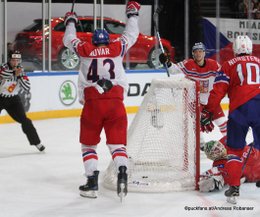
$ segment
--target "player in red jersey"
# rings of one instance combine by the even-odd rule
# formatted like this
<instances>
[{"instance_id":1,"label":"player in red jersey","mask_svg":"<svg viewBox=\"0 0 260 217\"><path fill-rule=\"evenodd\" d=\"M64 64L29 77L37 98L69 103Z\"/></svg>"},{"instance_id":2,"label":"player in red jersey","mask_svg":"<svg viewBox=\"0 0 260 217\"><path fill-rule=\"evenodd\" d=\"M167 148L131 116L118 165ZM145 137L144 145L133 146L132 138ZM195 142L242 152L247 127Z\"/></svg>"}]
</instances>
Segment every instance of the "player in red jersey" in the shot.
<instances>
[{"instance_id":1,"label":"player in red jersey","mask_svg":"<svg viewBox=\"0 0 260 217\"><path fill-rule=\"evenodd\" d=\"M224 139L222 142L218 141L210 141L205 144L204 151L208 159L213 160L212 168L203 173L200 180L199 185L200 191L205 192L209 192L222 189L224 185L230 182L230 177L227 170L225 166L228 160L226 145ZM242 155L242 159L244 167L242 171L242 177L241 181L250 182L256 182L260 180L260 155L259 146L256 144L252 143L245 146Z\"/></svg>"},{"instance_id":2,"label":"player in red jersey","mask_svg":"<svg viewBox=\"0 0 260 217\"><path fill-rule=\"evenodd\" d=\"M218 62L212 59L205 58L205 53L206 49L203 43L199 42L194 44L192 48L192 53L193 59L188 59L178 63L174 65L170 60L169 55L161 53L159 57L161 64L167 65L168 69L171 74L182 73L187 77L191 79L199 81L200 87L200 96L201 110L207 104L210 91L212 90L215 77L217 72L221 67ZM220 131L225 138L227 130L226 127L227 121L220 104L216 108L213 119L215 124L219 127ZM201 150L204 146L204 140L201 134Z\"/></svg>"},{"instance_id":3,"label":"player in red jersey","mask_svg":"<svg viewBox=\"0 0 260 217\"><path fill-rule=\"evenodd\" d=\"M80 135L80 141L82 145L82 155L87 183L79 187L81 197L87 197L96 198L98 189L98 178L99 172L97 168L98 157L96 151L97 145L100 141L100 135L103 128L105 132L107 141L106 142L116 166L118 173L117 193L127 195L127 168L128 158L126 150L127 118L125 107L123 103L123 99L128 87L126 76L123 66L123 58L129 48L134 45L139 34L138 19L140 4L135 1L128 1L126 9L127 20L125 30L121 37L110 42L109 33L104 29L96 29L93 34L92 39L92 43L86 42L82 42L76 35L75 23L79 20L74 12L68 12L65 16L64 22L66 29L63 41L65 46L77 53L80 57L81 63L78 82L79 100L84 106L81 116Z\"/></svg>"},{"instance_id":4,"label":"player in red jersey","mask_svg":"<svg viewBox=\"0 0 260 217\"><path fill-rule=\"evenodd\" d=\"M215 108L227 93L230 100L229 113L227 128L227 146L228 160L225 166L231 178L228 182L230 188L225 192L228 202L235 202L236 197L239 196L239 189L243 163L241 159L246 142L245 140L249 127L252 127L253 136L255 143L259 145L260 139L260 58L251 55L253 46L251 41L248 36L238 36L233 44L233 49L236 57L224 63L215 80L213 89L210 93L208 103L204 108L201 115L201 126L209 132L213 130L212 118Z\"/></svg>"}]
</instances>

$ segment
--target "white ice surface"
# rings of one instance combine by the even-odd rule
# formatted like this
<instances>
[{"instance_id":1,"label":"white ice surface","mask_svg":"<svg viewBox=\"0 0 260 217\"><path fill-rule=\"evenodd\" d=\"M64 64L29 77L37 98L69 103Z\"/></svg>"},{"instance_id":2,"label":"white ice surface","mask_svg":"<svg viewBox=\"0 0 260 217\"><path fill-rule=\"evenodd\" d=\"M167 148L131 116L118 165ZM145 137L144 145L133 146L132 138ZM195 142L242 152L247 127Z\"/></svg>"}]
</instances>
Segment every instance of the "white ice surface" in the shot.
<instances>
[{"instance_id":1,"label":"white ice surface","mask_svg":"<svg viewBox=\"0 0 260 217\"><path fill-rule=\"evenodd\" d=\"M0 125L0 217L108 217L113 216L132 217L156 217L203 216L212 217L227 216L231 217L260 216L260 189L256 188L255 184L243 184L241 187L241 195L236 206L234 206L225 202L224 191L209 193L202 193L195 191L185 192L153 193L129 193L122 204L115 192L107 189L102 186L102 174L110 162L110 155L105 144L105 137L102 133L102 141L99 145L97 150L99 157L99 169L101 173L99 194L97 199L90 199L79 197L78 186L86 182L85 180L81 156L80 145L78 141L79 129L79 118L64 118L39 121L33 121L43 143L46 147L45 153L39 153L35 147L27 145L29 144L18 123ZM212 163L201 153L201 171L208 169ZM217 130L212 133L205 135L205 140L216 139L221 136ZM251 208L254 210L235 210L241 208ZM134 116L129 115L129 124ZM196 209L194 210L185 210L185 207ZM218 209L220 210L209 210L210 208Z\"/></svg>"}]
</instances>

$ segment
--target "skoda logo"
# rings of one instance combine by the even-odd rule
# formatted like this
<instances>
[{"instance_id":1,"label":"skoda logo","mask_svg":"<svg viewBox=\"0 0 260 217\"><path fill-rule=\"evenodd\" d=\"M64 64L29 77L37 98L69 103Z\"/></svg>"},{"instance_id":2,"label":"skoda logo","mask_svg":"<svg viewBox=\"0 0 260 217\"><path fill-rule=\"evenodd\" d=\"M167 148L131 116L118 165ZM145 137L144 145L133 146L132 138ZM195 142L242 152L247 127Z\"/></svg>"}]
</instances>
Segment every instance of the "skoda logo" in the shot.
<instances>
[{"instance_id":1,"label":"skoda logo","mask_svg":"<svg viewBox=\"0 0 260 217\"><path fill-rule=\"evenodd\" d=\"M67 80L62 83L62 84L59 91L59 96L61 103L67 106L72 105L75 101L77 97L77 90L76 86L72 81L68 80Z\"/></svg>"}]
</instances>

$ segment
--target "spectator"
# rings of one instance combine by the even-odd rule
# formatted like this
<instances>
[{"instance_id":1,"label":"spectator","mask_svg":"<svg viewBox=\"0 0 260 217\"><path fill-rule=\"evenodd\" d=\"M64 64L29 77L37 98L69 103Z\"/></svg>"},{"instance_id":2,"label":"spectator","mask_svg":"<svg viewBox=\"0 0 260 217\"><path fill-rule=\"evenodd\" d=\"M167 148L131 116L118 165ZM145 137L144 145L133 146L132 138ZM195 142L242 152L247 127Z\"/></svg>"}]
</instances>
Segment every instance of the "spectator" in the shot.
<instances>
[{"instance_id":1,"label":"spectator","mask_svg":"<svg viewBox=\"0 0 260 217\"><path fill-rule=\"evenodd\" d=\"M254 11L254 19L260 19L260 2L258 2L255 4Z\"/></svg>"},{"instance_id":2,"label":"spectator","mask_svg":"<svg viewBox=\"0 0 260 217\"><path fill-rule=\"evenodd\" d=\"M244 18L246 19L252 17L251 15L253 14L253 10L255 6L255 1L253 0L242 0L239 4L238 6L239 18Z\"/></svg>"},{"instance_id":3,"label":"spectator","mask_svg":"<svg viewBox=\"0 0 260 217\"><path fill-rule=\"evenodd\" d=\"M7 45L7 53L9 57L10 52L14 51L13 50L13 44L10 42L8 42Z\"/></svg>"}]
</instances>

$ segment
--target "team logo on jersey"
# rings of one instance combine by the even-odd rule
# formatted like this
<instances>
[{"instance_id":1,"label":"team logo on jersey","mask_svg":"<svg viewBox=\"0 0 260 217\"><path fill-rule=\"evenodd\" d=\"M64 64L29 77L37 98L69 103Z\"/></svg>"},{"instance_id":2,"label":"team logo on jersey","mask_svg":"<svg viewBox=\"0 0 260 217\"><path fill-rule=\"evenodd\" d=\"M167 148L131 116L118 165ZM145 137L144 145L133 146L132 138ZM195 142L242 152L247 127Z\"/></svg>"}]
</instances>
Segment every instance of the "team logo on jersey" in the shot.
<instances>
[{"instance_id":1,"label":"team logo on jersey","mask_svg":"<svg viewBox=\"0 0 260 217\"><path fill-rule=\"evenodd\" d=\"M76 101L77 95L77 90L76 86L72 81L68 80L67 80L62 83L62 84L59 91L59 97L62 103L63 104L67 106L71 105Z\"/></svg>"},{"instance_id":2,"label":"team logo on jersey","mask_svg":"<svg viewBox=\"0 0 260 217\"><path fill-rule=\"evenodd\" d=\"M209 91L209 81L207 80L204 81L203 79L201 82L200 80L200 92L203 93L208 93Z\"/></svg>"}]
</instances>

